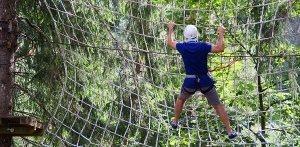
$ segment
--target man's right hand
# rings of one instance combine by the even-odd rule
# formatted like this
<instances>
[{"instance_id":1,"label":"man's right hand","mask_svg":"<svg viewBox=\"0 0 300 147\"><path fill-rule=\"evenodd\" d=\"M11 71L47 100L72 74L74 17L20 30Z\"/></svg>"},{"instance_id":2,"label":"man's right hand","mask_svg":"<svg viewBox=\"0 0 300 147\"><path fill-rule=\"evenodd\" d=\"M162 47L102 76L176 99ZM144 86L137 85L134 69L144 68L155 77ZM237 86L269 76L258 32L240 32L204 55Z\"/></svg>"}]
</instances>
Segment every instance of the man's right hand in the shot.
<instances>
[{"instance_id":1,"label":"man's right hand","mask_svg":"<svg viewBox=\"0 0 300 147\"><path fill-rule=\"evenodd\" d=\"M168 32L168 44L171 48L176 49L176 46L177 42L173 40L173 35L172 37L173 33L173 29L175 25L176 24L172 21L171 20L168 24L169 31Z\"/></svg>"},{"instance_id":2,"label":"man's right hand","mask_svg":"<svg viewBox=\"0 0 300 147\"><path fill-rule=\"evenodd\" d=\"M218 32L221 36L222 35L225 33L226 28L222 26L219 26L218 28Z\"/></svg>"}]
</instances>

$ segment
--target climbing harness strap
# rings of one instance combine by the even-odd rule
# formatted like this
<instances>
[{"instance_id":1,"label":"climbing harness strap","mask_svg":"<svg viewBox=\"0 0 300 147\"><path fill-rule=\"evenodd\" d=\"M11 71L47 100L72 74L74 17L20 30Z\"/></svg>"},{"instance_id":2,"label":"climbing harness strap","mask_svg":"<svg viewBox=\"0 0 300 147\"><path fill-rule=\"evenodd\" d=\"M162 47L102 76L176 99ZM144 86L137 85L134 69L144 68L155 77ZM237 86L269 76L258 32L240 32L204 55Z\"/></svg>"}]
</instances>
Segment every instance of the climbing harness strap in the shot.
<instances>
[{"instance_id":1,"label":"climbing harness strap","mask_svg":"<svg viewBox=\"0 0 300 147\"><path fill-rule=\"evenodd\" d=\"M196 78L196 87L195 91L191 92L187 91L185 87L183 85L183 90L188 93L190 94L194 94L197 90L199 88L202 94L203 93L204 94L210 91L214 86L214 84L211 85L207 88L209 89L203 90L200 88L200 76L205 76L208 74L200 74L198 75L186 75L186 78Z\"/></svg>"}]
</instances>

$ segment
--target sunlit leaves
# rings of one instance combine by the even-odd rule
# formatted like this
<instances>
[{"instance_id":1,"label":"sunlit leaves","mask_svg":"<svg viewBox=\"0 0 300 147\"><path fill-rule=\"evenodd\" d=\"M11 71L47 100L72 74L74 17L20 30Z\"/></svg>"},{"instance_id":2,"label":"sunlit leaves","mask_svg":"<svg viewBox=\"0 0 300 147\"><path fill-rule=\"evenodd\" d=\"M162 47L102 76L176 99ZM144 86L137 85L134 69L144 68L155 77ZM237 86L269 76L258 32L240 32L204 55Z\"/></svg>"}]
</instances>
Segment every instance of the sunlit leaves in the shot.
<instances>
[{"instance_id":1,"label":"sunlit leaves","mask_svg":"<svg viewBox=\"0 0 300 147\"><path fill-rule=\"evenodd\" d=\"M222 102L226 108L233 126L243 133L242 139L247 143L257 144L264 137L272 141L279 139L287 146L291 145L282 129L290 132L291 137L300 136L294 124L300 124L298 108L299 58L291 55L299 55L299 46L295 46L294 29L287 25L291 17L298 17L299 11L299 3L288 1L264 1L260 0L252 1L228 0L162 0L102 1L92 0L86 1L75 0L71 1L50 1L36 2L22 1L19 6L19 14L27 17L40 27L49 38L57 55L52 56L49 48L42 37L27 25L21 23L20 32L34 36L36 40L32 41L22 40L20 46L19 54L27 53L29 47L37 46L37 52L30 58L20 64L20 71L32 73L24 79L16 78L16 80L29 88L51 112L57 108L54 123L63 126L55 129L55 134L48 134L45 138L46 142L51 138L56 138L57 146L61 145L60 141L89 145L90 141L98 143L102 141L106 146L121 146L124 138L129 139L129 145L140 145L144 143L150 146L204 146L219 145L218 142L227 142L226 130L212 107L208 105L206 100L197 94L186 102L186 108L180 116L180 122L187 128L183 128L179 131L170 132L165 123L173 120L174 114L172 107L179 93L184 76L184 67L180 57L176 51L168 48L166 42L167 28L166 23L171 20L176 22L174 35L178 41L183 41L183 29L186 24L195 24L200 32L199 41L206 41L216 45L218 39L217 26L224 25L227 29L225 35L226 48L224 53L210 55L208 60L210 69L226 65L233 61L235 56L241 56L237 62L226 68L217 70L212 73ZM34 111L44 119L51 118L39 110L34 102L24 105L28 98L20 93L19 102L27 110ZM143 61L143 72L138 76L134 70L136 58ZM263 136L257 132L265 131L260 128L262 117L269 128ZM89 128L97 134L89 140L80 136L90 137ZM261 79L258 83L258 75ZM88 124L83 128L84 123Z\"/></svg>"}]
</instances>

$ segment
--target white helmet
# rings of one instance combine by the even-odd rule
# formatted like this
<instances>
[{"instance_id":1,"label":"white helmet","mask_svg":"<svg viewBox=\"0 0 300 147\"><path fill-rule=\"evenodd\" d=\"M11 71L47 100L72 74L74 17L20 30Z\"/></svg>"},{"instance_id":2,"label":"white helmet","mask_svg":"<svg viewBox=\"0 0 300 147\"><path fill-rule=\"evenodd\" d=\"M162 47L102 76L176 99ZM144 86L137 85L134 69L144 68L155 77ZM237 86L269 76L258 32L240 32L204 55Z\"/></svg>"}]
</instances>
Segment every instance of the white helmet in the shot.
<instances>
[{"instance_id":1,"label":"white helmet","mask_svg":"<svg viewBox=\"0 0 300 147\"><path fill-rule=\"evenodd\" d=\"M193 25L187 25L184 30L184 37L187 39L194 39L198 38L198 33L197 28Z\"/></svg>"}]
</instances>

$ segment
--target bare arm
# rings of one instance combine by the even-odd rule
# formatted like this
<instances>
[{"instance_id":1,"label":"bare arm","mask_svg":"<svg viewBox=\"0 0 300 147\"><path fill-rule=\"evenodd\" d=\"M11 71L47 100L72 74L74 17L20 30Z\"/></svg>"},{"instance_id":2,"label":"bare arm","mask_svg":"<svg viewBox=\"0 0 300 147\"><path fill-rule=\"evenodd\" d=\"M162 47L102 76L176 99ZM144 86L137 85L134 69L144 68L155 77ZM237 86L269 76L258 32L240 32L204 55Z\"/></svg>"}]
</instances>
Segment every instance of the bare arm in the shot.
<instances>
[{"instance_id":1,"label":"bare arm","mask_svg":"<svg viewBox=\"0 0 300 147\"><path fill-rule=\"evenodd\" d=\"M217 45L212 45L212 49L211 52L216 53L225 51L224 50L224 36L225 28L223 27L218 27L219 38L218 41Z\"/></svg>"},{"instance_id":2,"label":"bare arm","mask_svg":"<svg viewBox=\"0 0 300 147\"><path fill-rule=\"evenodd\" d=\"M171 48L176 49L176 46L177 42L173 40L173 29L175 24L173 23L175 22L170 21L168 24L168 29L169 27L168 34L168 44Z\"/></svg>"}]
</instances>

